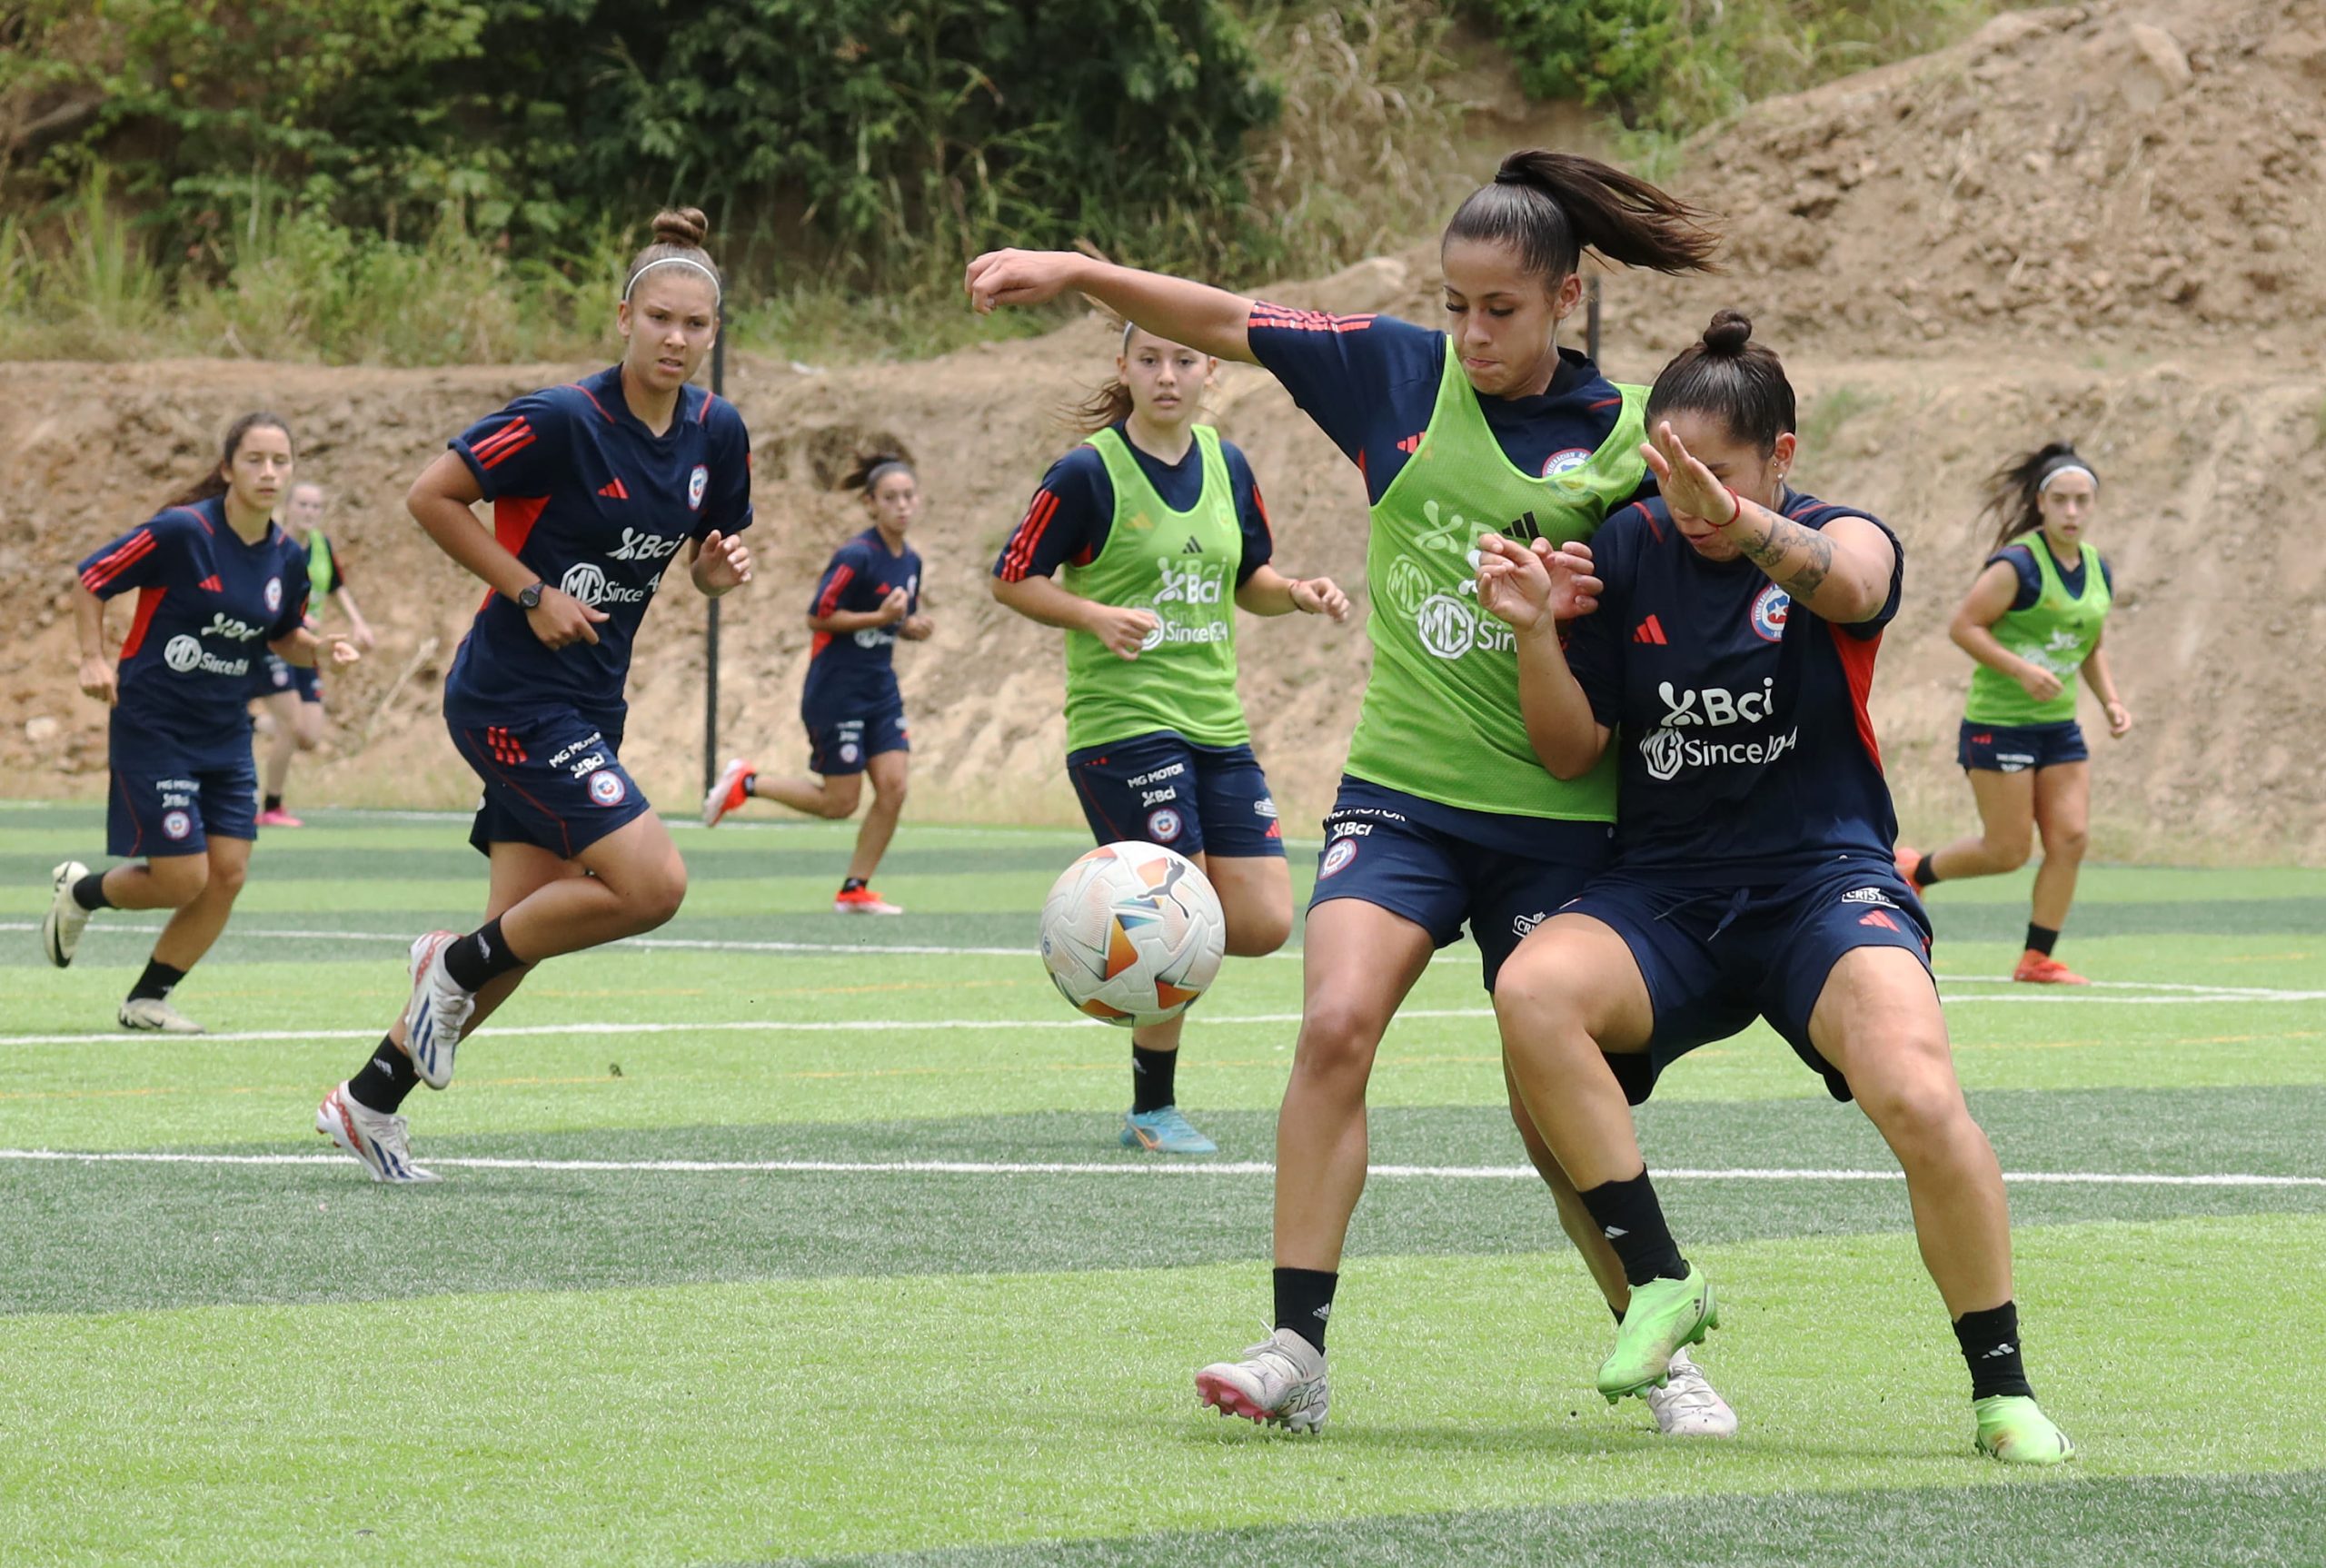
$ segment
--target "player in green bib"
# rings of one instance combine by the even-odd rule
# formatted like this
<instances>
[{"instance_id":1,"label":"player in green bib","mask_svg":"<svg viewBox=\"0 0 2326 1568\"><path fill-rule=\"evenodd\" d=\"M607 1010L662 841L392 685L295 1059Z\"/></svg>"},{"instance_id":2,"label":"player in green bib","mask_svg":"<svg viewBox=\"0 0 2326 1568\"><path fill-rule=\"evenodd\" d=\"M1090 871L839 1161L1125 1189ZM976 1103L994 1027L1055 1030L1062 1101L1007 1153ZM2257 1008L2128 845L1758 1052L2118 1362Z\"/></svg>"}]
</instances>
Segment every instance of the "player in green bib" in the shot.
<instances>
[{"instance_id":1,"label":"player in green bib","mask_svg":"<svg viewBox=\"0 0 2326 1568\"><path fill-rule=\"evenodd\" d=\"M263 765L263 809L256 820L261 827L296 828L304 824L283 807L287 775L295 756L314 749L322 739L324 713L319 670L301 670L270 654L254 663L252 694L271 720L273 737ZM287 534L306 555L314 605L332 602L349 619L351 639L360 650L370 650L377 640L347 585L343 566L322 526L327 501L323 487L313 483L294 484L284 502L283 524Z\"/></svg>"},{"instance_id":2,"label":"player in green bib","mask_svg":"<svg viewBox=\"0 0 2326 1568\"><path fill-rule=\"evenodd\" d=\"M1615 808L1612 769L1562 782L1545 771L1524 730L1513 633L1476 605L1477 539L1489 532L1549 544L1579 543L1645 487L1639 390L1613 386L1585 357L1558 344L1560 323L1581 304L1581 253L1672 273L1704 270L1718 240L1700 213L1646 183L1589 159L1535 150L1512 154L1454 215L1442 242L1444 331L1374 314L1337 315L1283 308L1209 286L1061 253L995 252L973 261L964 282L977 307L1039 303L1072 289L1200 352L1262 365L1359 470L1370 511L1367 572L1373 664L1318 870L1304 944L1305 1012L1277 1131L1274 1333L1257 1346L1198 1373L1198 1397L1225 1412L1302 1431L1321 1426L1328 1408L1324 1343L1347 1233L1367 1172L1367 1087L1382 1034L1436 951L1467 928L1481 948L1490 991L1502 959L1605 863ZM1606 1302L1620 1315L1630 1297L1621 1265L1522 1109L1517 1126ZM1734 1432L1735 1416L1685 1358L1648 1400L1662 1432L1712 1434Z\"/></svg>"},{"instance_id":3,"label":"player in green bib","mask_svg":"<svg viewBox=\"0 0 2326 1568\"><path fill-rule=\"evenodd\" d=\"M1126 324L1112 381L1074 411L1086 441L1052 465L992 570L991 591L1009 610L1066 631L1067 769L1089 826L1100 844L1142 839L1178 850L1203 868L1221 899L1228 954L1257 957L1277 950L1290 934L1292 893L1276 805L1254 752L1237 683L1236 613L1348 615L1347 599L1328 579L1289 580L1272 565L1273 542L1257 482L1242 453L1197 418L1217 361L1200 352ZM1122 1146L1166 1155L1217 1152L1177 1106L1176 1069L1184 1018L1133 1030L1133 1101L1119 1133Z\"/></svg>"},{"instance_id":4,"label":"player in green bib","mask_svg":"<svg viewBox=\"0 0 2326 1568\"><path fill-rule=\"evenodd\" d=\"M2001 520L1993 551L1953 619L1950 635L1976 662L1959 739L1959 760L1972 784L1983 829L1927 855L1901 845L1897 863L1919 891L1936 882L2009 872L2025 864L2038 833L2043 848L2017 982L2081 985L2089 983L2053 955L2069 911L2089 834L2090 756L2076 716L2080 677L2086 678L2103 705L2111 739L2122 739L2132 726L2102 650L2104 624L2113 600L2110 566L2087 537L2101 487L2096 473L2068 442L2053 442L2006 463L1991 480L1986 511Z\"/></svg>"}]
</instances>

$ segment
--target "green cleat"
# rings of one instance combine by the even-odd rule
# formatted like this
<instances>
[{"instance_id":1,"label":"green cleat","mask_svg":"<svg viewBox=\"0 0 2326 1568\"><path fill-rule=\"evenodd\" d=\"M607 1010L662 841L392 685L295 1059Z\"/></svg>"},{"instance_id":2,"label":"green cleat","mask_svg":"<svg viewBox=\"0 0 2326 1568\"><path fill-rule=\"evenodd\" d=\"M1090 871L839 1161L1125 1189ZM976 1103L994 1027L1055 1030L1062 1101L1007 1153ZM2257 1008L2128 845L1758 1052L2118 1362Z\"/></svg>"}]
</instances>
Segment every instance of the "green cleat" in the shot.
<instances>
[{"instance_id":1,"label":"green cleat","mask_svg":"<svg viewBox=\"0 0 2326 1568\"><path fill-rule=\"evenodd\" d=\"M2040 1408L2033 1397L1993 1394L1973 1402L1977 1422L1976 1446L1979 1453L2007 1464L2046 1465L2061 1464L2075 1457L2075 1448L2071 1439Z\"/></svg>"},{"instance_id":2,"label":"green cleat","mask_svg":"<svg viewBox=\"0 0 2326 1568\"><path fill-rule=\"evenodd\" d=\"M1708 1329L1719 1326L1717 1310L1712 1288L1701 1271L1691 1265L1685 1280L1659 1278L1634 1287L1615 1348L1598 1370L1596 1386L1611 1404L1627 1395L1666 1384L1670 1358L1687 1345L1702 1343Z\"/></svg>"}]
</instances>

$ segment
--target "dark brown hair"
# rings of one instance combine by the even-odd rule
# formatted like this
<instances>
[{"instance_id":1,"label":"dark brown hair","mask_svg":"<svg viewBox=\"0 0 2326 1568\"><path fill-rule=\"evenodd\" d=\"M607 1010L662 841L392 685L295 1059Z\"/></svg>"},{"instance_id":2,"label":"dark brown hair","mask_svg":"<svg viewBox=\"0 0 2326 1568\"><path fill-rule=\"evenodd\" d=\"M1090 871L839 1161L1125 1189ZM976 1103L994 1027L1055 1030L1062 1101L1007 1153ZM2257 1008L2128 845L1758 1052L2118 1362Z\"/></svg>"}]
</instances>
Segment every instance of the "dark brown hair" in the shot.
<instances>
[{"instance_id":1,"label":"dark brown hair","mask_svg":"<svg viewBox=\"0 0 2326 1568\"><path fill-rule=\"evenodd\" d=\"M1118 377L1110 379L1086 397L1067 406L1062 416L1069 429L1086 436L1128 420L1135 410L1134 399L1126 382ZM1131 338L1141 330L1135 323L1124 322L1120 329L1120 352L1127 353ZM1150 332L1159 342L1174 342Z\"/></svg>"},{"instance_id":2,"label":"dark brown hair","mask_svg":"<svg viewBox=\"0 0 2326 1568\"><path fill-rule=\"evenodd\" d=\"M840 488L844 491L860 491L869 500L875 478L882 469L892 466L901 469L918 480L912 459L900 451L878 451L860 456L851 471L843 478Z\"/></svg>"},{"instance_id":3,"label":"dark brown hair","mask_svg":"<svg viewBox=\"0 0 2326 1568\"><path fill-rule=\"evenodd\" d=\"M1710 259L1720 242L1712 213L1673 197L1649 183L1590 158L1537 149L1512 153L1503 160L1491 182L1467 197L1447 224L1441 243L1459 239L1506 244L1517 253L1526 271L1554 286L1577 269L1585 247L1613 262L1669 273L1717 271Z\"/></svg>"},{"instance_id":4,"label":"dark brown hair","mask_svg":"<svg viewBox=\"0 0 2326 1568\"><path fill-rule=\"evenodd\" d=\"M2100 482L2096 472L2069 442L2053 442L2006 461L1986 480L1981 515L1995 517L1999 528L1991 550L1998 550L2018 537L2039 530L2043 522L2040 500L2046 481L2063 469L2075 466L2092 475L2096 493Z\"/></svg>"},{"instance_id":5,"label":"dark brown hair","mask_svg":"<svg viewBox=\"0 0 2326 1568\"><path fill-rule=\"evenodd\" d=\"M1751 342L1752 323L1742 312L1726 308L1715 313L1700 339L1677 353L1658 374L1646 401L1645 414L1651 424L1660 416L1682 411L1720 417L1734 439L1750 443L1765 456L1774 449L1778 435L1795 430L1796 399L1778 355L1767 347Z\"/></svg>"},{"instance_id":6,"label":"dark brown hair","mask_svg":"<svg viewBox=\"0 0 2326 1568\"><path fill-rule=\"evenodd\" d=\"M261 410L242 415L227 428L223 439L221 454L216 463L200 479L192 482L164 502L164 508L188 506L227 493L231 486L224 471L232 465L245 437L253 429L271 428L282 431L292 442L295 461L296 443L290 426L282 416Z\"/></svg>"},{"instance_id":7,"label":"dark brown hair","mask_svg":"<svg viewBox=\"0 0 2326 1568\"><path fill-rule=\"evenodd\" d=\"M709 233L708 221L701 210L691 208L667 209L658 213L652 222L653 241L634 256L625 278L621 298L628 302L638 278L649 268L664 262L686 262L709 273L718 293L723 297L724 283L717 266L703 246Z\"/></svg>"}]
</instances>

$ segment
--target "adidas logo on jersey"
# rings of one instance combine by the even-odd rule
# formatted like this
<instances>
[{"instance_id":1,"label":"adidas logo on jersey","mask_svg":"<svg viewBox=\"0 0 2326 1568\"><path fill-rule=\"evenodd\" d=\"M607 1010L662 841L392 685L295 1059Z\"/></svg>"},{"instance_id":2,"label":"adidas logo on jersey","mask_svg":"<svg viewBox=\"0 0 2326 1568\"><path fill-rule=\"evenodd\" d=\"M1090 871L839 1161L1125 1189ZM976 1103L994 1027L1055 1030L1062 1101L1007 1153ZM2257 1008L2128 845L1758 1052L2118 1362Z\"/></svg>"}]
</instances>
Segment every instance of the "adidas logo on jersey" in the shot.
<instances>
[{"instance_id":1,"label":"adidas logo on jersey","mask_svg":"<svg viewBox=\"0 0 2326 1568\"><path fill-rule=\"evenodd\" d=\"M223 581L215 574L203 579L197 585L201 590L212 592L224 592Z\"/></svg>"},{"instance_id":2,"label":"adidas logo on jersey","mask_svg":"<svg viewBox=\"0 0 2326 1568\"><path fill-rule=\"evenodd\" d=\"M1875 927L1894 931L1903 930L1897 921L1882 909L1872 909L1862 917L1858 923L1865 927Z\"/></svg>"},{"instance_id":3,"label":"adidas logo on jersey","mask_svg":"<svg viewBox=\"0 0 2326 1568\"><path fill-rule=\"evenodd\" d=\"M1656 616L1651 613L1635 629L1632 639L1635 642L1662 646L1668 645L1668 640Z\"/></svg>"},{"instance_id":4,"label":"adidas logo on jersey","mask_svg":"<svg viewBox=\"0 0 2326 1568\"><path fill-rule=\"evenodd\" d=\"M1187 554L1203 554L1202 547L1194 536L1189 535L1180 553Z\"/></svg>"},{"instance_id":5,"label":"adidas logo on jersey","mask_svg":"<svg viewBox=\"0 0 2326 1568\"><path fill-rule=\"evenodd\" d=\"M606 485L600 488L596 492L600 497L620 500L630 500L630 494L622 480L617 477Z\"/></svg>"}]
</instances>

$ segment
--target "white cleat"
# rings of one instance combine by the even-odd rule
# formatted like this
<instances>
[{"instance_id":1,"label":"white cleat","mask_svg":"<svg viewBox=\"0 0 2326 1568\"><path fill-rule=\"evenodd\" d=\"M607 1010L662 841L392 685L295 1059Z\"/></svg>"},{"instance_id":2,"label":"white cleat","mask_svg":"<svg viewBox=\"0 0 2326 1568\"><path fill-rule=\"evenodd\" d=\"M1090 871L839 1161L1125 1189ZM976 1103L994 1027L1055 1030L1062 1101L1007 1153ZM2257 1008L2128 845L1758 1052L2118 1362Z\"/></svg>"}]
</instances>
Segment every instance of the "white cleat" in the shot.
<instances>
[{"instance_id":1,"label":"white cleat","mask_svg":"<svg viewBox=\"0 0 2326 1568\"><path fill-rule=\"evenodd\" d=\"M704 798L701 814L702 824L707 828L716 827L727 814L740 808L747 798L741 787L742 780L755 770L753 761L737 757L727 763Z\"/></svg>"},{"instance_id":2,"label":"white cleat","mask_svg":"<svg viewBox=\"0 0 2326 1568\"><path fill-rule=\"evenodd\" d=\"M435 1090L447 1087L452 1077L454 1057L464 1027L474 1010L475 996L453 981L446 968L442 955L460 935L448 929L425 934L412 944L410 966L413 987L405 1015L406 1050L421 1080Z\"/></svg>"},{"instance_id":3,"label":"white cleat","mask_svg":"<svg viewBox=\"0 0 2326 1568\"><path fill-rule=\"evenodd\" d=\"M1200 1404L1218 1409L1222 1415L1238 1415L1265 1425L1280 1425L1294 1433L1319 1432L1327 1418L1328 1395L1325 1354L1291 1328L1277 1328L1265 1340L1245 1350L1242 1361L1208 1365L1195 1374Z\"/></svg>"},{"instance_id":4,"label":"white cleat","mask_svg":"<svg viewBox=\"0 0 2326 1568\"><path fill-rule=\"evenodd\" d=\"M1674 1354L1668 1365L1668 1380L1664 1387L1650 1386L1642 1392L1661 1434L1671 1436L1733 1437L1740 1425L1735 1413L1713 1387L1685 1348Z\"/></svg>"},{"instance_id":5,"label":"white cleat","mask_svg":"<svg viewBox=\"0 0 2326 1568\"><path fill-rule=\"evenodd\" d=\"M55 867L52 873L53 900L41 926L42 945L50 962L57 968L70 967L92 913L79 906L71 890L75 881L88 874L88 867L77 861L68 861Z\"/></svg>"},{"instance_id":6,"label":"white cleat","mask_svg":"<svg viewBox=\"0 0 2326 1568\"><path fill-rule=\"evenodd\" d=\"M358 1103L350 1094L344 1082L327 1094L315 1113L315 1130L362 1163L374 1182L394 1184L427 1182L440 1179L434 1174L412 1163L408 1145L408 1122L402 1115L377 1112Z\"/></svg>"},{"instance_id":7,"label":"white cleat","mask_svg":"<svg viewBox=\"0 0 2326 1568\"><path fill-rule=\"evenodd\" d=\"M132 997L124 1001L118 1014L120 1027L130 1030L195 1037L206 1033L203 1027L177 1012L165 999L151 997Z\"/></svg>"}]
</instances>

